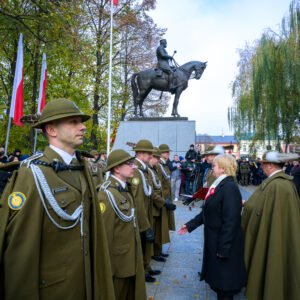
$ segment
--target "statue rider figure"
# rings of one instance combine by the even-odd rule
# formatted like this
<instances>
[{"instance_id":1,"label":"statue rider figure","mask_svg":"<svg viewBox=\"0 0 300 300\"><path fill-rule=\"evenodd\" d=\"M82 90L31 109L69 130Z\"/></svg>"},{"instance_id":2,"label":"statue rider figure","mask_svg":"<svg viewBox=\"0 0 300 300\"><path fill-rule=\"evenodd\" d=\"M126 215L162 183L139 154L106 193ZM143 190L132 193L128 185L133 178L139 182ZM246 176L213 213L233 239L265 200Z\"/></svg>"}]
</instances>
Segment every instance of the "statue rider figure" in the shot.
<instances>
[{"instance_id":1,"label":"statue rider figure","mask_svg":"<svg viewBox=\"0 0 300 300\"><path fill-rule=\"evenodd\" d=\"M157 61L158 59L157 68L168 74L169 80L169 85L171 93L174 93L175 86L174 77L174 71L171 66L169 62L173 60L173 57L169 55L168 54L165 48L167 47L167 41L166 39L162 39L161 41L160 39L160 44L156 51Z\"/></svg>"}]
</instances>

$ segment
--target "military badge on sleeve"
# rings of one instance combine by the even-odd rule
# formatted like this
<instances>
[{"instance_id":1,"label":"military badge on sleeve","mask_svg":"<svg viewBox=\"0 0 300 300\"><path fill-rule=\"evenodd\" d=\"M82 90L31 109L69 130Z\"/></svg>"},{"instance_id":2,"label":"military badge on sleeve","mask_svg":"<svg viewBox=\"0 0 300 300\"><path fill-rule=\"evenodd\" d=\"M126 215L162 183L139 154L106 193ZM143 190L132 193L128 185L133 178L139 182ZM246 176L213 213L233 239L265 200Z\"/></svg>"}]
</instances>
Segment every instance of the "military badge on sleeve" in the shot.
<instances>
[{"instance_id":1,"label":"military badge on sleeve","mask_svg":"<svg viewBox=\"0 0 300 300\"><path fill-rule=\"evenodd\" d=\"M22 193L20 192L13 192L13 193L9 195L8 200L8 206L13 210L20 210L24 204L26 200L26 196Z\"/></svg>"},{"instance_id":2,"label":"military badge on sleeve","mask_svg":"<svg viewBox=\"0 0 300 300\"><path fill-rule=\"evenodd\" d=\"M99 203L100 211L102 214L105 212L106 208L105 204L102 202Z\"/></svg>"}]
</instances>

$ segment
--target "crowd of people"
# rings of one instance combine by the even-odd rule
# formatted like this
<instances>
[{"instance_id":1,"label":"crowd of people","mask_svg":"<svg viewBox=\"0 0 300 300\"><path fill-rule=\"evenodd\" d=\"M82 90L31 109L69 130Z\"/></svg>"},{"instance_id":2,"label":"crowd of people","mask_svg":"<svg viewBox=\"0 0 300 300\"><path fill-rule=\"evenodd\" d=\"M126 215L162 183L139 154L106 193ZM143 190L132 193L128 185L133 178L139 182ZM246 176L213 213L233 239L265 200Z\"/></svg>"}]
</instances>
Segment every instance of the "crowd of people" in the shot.
<instances>
[{"instance_id":1,"label":"crowd of people","mask_svg":"<svg viewBox=\"0 0 300 300\"><path fill-rule=\"evenodd\" d=\"M172 187L173 197L176 201L180 198L180 194L190 195L196 192L200 187L204 186L207 173L211 168L212 161L207 158L210 151L217 151L218 155L224 153L224 149L220 146L210 147L202 154L194 149L194 145L192 144L184 157L175 154L172 161L169 162L169 167L171 171ZM243 186L253 185L256 186L260 185L266 178L266 176L263 171L260 159L253 159L249 160L245 158L237 159L237 168L235 176L238 183Z\"/></svg>"},{"instance_id":2,"label":"crowd of people","mask_svg":"<svg viewBox=\"0 0 300 300\"><path fill-rule=\"evenodd\" d=\"M230 300L245 286L247 300L272 300L299 299L300 263L300 203L297 188L299 181L299 159L297 155L267 151L260 162L252 162L254 168L262 168L265 178L247 202L243 201L238 185L249 183L248 161L238 161L218 146L210 148L201 155L191 145L184 158L177 155L170 161L171 150L166 143L156 147L147 139L140 140L133 146L134 156L121 149L113 150L109 155L103 150L79 151L87 127L83 124L91 117L83 113L71 100L61 99L49 102L33 127L42 130L50 143L44 151L27 158L20 163L21 151L13 151L18 160L4 161L4 149L0 149L0 171L15 168L2 194L0 205L0 298L8 300L25 299L132 300L147 299L145 282L153 283L162 271L153 268L153 260L163 262L168 259L169 254L163 252L163 244L170 243L170 231L175 231L174 211L181 194L189 196L199 189L205 190L203 207L196 217L180 227L178 234L185 234L204 224L204 245L201 280L205 280L217 294L219 300Z\"/></svg>"}]
</instances>

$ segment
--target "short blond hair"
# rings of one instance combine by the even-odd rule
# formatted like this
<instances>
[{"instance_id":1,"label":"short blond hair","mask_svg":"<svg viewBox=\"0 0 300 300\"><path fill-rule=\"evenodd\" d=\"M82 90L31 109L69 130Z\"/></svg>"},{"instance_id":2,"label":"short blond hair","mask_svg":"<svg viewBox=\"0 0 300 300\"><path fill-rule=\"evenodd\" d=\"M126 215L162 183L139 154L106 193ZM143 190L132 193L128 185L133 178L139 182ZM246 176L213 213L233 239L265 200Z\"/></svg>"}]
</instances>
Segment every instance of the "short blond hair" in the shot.
<instances>
[{"instance_id":1,"label":"short blond hair","mask_svg":"<svg viewBox=\"0 0 300 300\"><path fill-rule=\"evenodd\" d=\"M219 167L224 169L225 174L231 176L236 176L237 164L236 160L232 155L226 154L220 154L215 157L213 162L218 164Z\"/></svg>"}]
</instances>

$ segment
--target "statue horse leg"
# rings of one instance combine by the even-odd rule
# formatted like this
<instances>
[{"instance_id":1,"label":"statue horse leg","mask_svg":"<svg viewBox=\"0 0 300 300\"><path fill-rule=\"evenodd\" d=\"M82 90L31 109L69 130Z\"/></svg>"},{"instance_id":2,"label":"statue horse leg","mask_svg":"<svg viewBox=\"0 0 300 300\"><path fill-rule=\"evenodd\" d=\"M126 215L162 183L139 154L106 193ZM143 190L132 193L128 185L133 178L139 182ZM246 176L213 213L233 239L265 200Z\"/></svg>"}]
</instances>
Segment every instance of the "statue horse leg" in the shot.
<instances>
[{"instance_id":1,"label":"statue horse leg","mask_svg":"<svg viewBox=\"0 0 300 300\"><path fill-rule=\"evenodd\" d=\"M138 102L140 113L140 117L144 117L143 110L143 103L146 98L150 92L151 90L151 88L146 89L148 90L141 90L138 97L139 101Z\"/></svg>"},{"instance_id":2,"label":"statue horse leg","mask_svg":"<svg viewBox=\"0 0 300 300\"><path fill-rule=\"evenodd\" d=\"M180 116L177 109L178 108L179 100L181 94L183 90L182 88L177 88L175 94L173 103L172 114L170 114L174 117L180 117Z\"/></svg>"}]
</instances>

